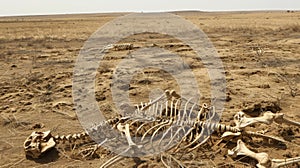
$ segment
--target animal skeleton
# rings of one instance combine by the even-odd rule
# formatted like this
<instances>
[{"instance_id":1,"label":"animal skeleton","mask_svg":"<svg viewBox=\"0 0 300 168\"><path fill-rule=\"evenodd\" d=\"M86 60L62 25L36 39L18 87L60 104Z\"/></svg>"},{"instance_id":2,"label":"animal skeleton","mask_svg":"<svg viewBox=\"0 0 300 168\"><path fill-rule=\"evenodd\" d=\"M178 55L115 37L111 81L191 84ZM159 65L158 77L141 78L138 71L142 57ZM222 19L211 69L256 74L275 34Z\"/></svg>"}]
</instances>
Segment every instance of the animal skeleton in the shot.
<instances>
[{"instance_id":1,"label":"animal skeleton","mask_svg":"<svg viewBox=\"0 0 300 168\"><path fill-rule=\"evenodd\" d=\"M26 155L35 158L39 157L59 143L63 143L67 141L73 143L78 140L82 140L91 141L91 138L102 144L113 140L116 136L112 135L111 131L103 132L106 130L116 129L126 140L128 148L124 151L144 149L154 152L171 149L177 151L190 151L196 149L207 141L214 130L223 133L221 139L228 140L237 137L245 136L250 137L256 137L278 141L287 142L277 137L266 135L260 133L248 131L244 129L248 125L259 122L270 124L273 121L280 123L287 123L297 125L297 122L285 119L282 114L275 114L265 113L263 117L253 118L246 118L243 113L239 112L235 117L236 126L232 126L221 124L214 122L216 114L213 107L208 107L205 103L201 106L188 99L181 97L174 91L167 91L165 93L149 103L143 103L139 106L136 106L136 110L129 116L123 116L108 120L101 124L89 129L89 131L79 134L75 134L64 136L52 136L50 131L44 132L34 132L28 137L24 143L24 147ZM122 158L120 154L104 164L105 166L110 165Z\"/></svg>"}]
</instances>

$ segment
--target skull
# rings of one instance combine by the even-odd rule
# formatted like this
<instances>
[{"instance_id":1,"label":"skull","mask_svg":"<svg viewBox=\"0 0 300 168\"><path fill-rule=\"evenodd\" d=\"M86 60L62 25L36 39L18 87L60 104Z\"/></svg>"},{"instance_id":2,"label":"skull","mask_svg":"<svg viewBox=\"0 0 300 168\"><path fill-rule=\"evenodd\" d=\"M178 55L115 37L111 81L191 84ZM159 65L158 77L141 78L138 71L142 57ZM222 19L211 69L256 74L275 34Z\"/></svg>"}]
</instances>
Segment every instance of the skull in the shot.
<instances>
[{"instance_id":1,"label":"skull","mask_svg":"<svg viewBox=\"0 0 300 168\"><path fill-rule=\"evenodd\" d=\"M49 150L53 148L56 144L53 137L52 136L50 131L42 132L35 131L25 140L24 144L24 148L26 156L29 156L33 158L38 158L44 153Z\"/></svg>"}]
</instances>

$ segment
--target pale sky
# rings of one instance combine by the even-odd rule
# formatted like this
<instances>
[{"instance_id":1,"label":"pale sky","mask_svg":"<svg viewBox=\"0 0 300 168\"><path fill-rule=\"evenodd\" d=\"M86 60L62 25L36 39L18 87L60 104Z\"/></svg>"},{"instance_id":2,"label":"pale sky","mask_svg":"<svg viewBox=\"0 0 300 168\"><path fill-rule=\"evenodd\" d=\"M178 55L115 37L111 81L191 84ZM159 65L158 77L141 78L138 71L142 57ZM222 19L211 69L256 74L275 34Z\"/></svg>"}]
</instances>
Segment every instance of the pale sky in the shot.
<instances>
[{"instance_id":1,"label":"pale sky","mask_svg":"<svg viewBox=\"0 0 300 168\"><path fill-rule=\"evenodd\" d=\"M215 11L233 11L256 10L300 10L300 0L146 0L78 0L0 0L0 16L17 15L25 15L48 14L59 14L82 13L92 13L115 12L142 12L140 11L148 12L163 11L186 10Z\"/></svg>"}]
</instances>

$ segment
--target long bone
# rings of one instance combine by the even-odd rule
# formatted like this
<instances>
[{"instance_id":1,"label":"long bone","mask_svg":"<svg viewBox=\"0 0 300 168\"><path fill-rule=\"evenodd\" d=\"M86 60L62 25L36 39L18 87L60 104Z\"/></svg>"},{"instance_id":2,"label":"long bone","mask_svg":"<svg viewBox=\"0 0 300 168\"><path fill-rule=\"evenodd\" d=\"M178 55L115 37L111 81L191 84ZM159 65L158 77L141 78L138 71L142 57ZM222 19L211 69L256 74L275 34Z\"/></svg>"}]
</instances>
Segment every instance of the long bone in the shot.
<instances>
[{"instance_id":1,"label":"long bone","mask_svg":"<svg viewBox=\"0 0 300 168\"><path fill-rule=\"evenodd\" d=\"M240 156L242 155L247 156L253 158L258 161L258 164L256 166L259 168L276 168L299 162L300 162L300 157L291 158L287 159L271 159L267 153L256 153L247 148L245 144L242 140L239 139L237 142L237 146L231 150L228 150L228 155L235 156Z\"/></svg>"},{"instance_id":2,"label":"long bone","mask_svg":"<svg viewBox=\"0 0 300 168\"><path fill-rule=\"evenodd\" d=\"M278 113L266 112L262 115L264 116L250 118L246 117L244 112L238 112L234 117L234 121L236 125L236 127L240 128L244 128L250 125L257 123L262 123L270 125L271 123L275 122L281 124L283 123L300 127L300 122L293 121L286 118L285 118L283 113Z\"/></svg>"},{"instance_id":3,"label":"long bone","mask_svg":"<svg viewBox=\"0 0 300 168\"><path fill-rule=\"evenodd\" d=\"M250 118L246 117L244 112L238 112L234 117L235 127L238 128L242 129L253 124L260 123L271 125L274 122L281 124L284 123L293 125L298 126L300 126L300 123L295 121L290 120L286 118L285 118L283 113L279 113L275 114L271 112L266 112L262 115L264 116ZM280 138L273 136L263 134L256 132L246 131L244 131L240 133L226 132L220 137L224 140L227 140L235 138L239 138L242 136L247 135L245 136L264 138L271 139L285 143L289 143L288 142Z\"/></svg>"},{"instance_id":4,"label":"long bone","mask_svg":"<svg viewBox=\"0 0 300 168\"><path fill-rule=\"evenodd\" d=\"M256 132L241 130L241 132L235 132L227 131L222 134L221 139L226 141L235 139L240 138L243 136L252 137L267 139L274 140L278 142L281 142L285 144L290 142L288 142L278 137L273 136L269 135L267 135ZM235 126L234 128L236 128Z\"/></svg>"}]
</instances>

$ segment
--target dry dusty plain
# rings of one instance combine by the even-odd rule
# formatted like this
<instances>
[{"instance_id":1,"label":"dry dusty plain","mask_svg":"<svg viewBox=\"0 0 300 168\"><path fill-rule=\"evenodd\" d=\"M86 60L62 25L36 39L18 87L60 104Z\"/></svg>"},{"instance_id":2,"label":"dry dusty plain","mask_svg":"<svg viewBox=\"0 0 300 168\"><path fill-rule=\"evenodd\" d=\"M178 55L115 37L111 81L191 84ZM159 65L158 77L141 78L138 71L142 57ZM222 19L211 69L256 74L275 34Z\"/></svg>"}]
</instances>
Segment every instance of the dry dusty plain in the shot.
<instances>
[{"instance_id":1,"label":"dry dusty plain","mask_svg":"<svg viewBox=\"0 0 300 168\"><path fill-rule=\"evenodd\" d=\"M99 149L94 156L86 158L76 155L86 147L71 150L69 145L60 145L40 159L26 159L23 148L23 142L32 131L37 130L41 131L52 130L52 135L76 133L83 131L75 112L72 94L72 82L74 67L77 57L86 40L98 29L106 23L117 17L125 15L125 13L106 14L64 15L47 16L0 17L0 133L0 167L98 167L106 161L116 155L104 149ZM194 12L172 12L190 21L204 31L215 47L223 63L226 74L226 101L221 123L233 125L233 116L242 109L248 116L256 117L267 111L275 113L283 113L290 119L300 121L300 11L258 11L256 12L226 12L222 13ZM146 33L131 36L120 42L131 43L138 48L152 44L183 56L186 60L196 76L202 95L202 102L210 103L210 86L207 71L199 59L187 58L194 53L189 47L173 37L157 34ZM257 125L250 127L251 131L260 131L264 130L267 135L277 136L290 142L286 148L276 144L269 144L259 139L248 140L247 146L257 152L266 152L273 158L281 159L300 156L300 129L294 126L274 124L270 125ZM243 157L233 158L226 156L227 148L233 148L235 143L227 143L222 142L219 146L220 150L213 150L206 145L182 156L173 155L188 167L197 167L201 165L205 167L255 167L255 160ZM104 59L97 71L95 96L101 110L110 118L116 114L116 109L113 104L110 88L112 74L122 55L131 54L128 50L115 51L111 50ZM153 69L147 69L135 75L130 84L129 96L132 103L147 102L151 89L178 89L176 82L169 74ZM112 167L163 167L159 156L149 156L138 159L126 158L117 163ZM213 138L211 143L217 142L218 138ZM300 168L300 164L290 165Z\"/></svg>"}]
</instances>

